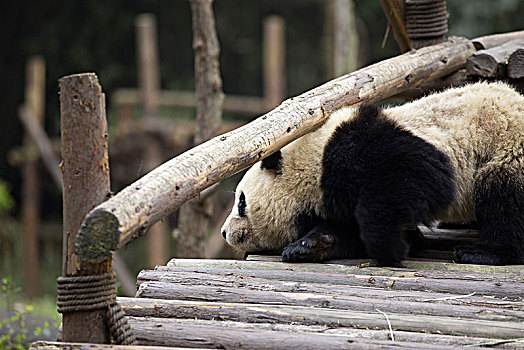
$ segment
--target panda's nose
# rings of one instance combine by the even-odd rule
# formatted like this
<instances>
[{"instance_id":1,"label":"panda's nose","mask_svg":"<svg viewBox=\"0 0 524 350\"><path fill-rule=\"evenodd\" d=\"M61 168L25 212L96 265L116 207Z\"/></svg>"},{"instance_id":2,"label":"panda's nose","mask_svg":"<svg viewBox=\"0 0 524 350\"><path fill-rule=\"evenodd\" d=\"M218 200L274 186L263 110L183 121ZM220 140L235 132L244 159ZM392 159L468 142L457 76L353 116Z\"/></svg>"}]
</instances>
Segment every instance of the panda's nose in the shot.
<instances>
[{"instance_id":1,"label":"panda's nose","mask_svg":"<svg viewBox=\"0 0 524 350\"><path fill-rule=\"evenodd\" d=\"M224 230L223 229L222 234L223 238L226 239L226 231Z\"/></svg>"}]
</instances>

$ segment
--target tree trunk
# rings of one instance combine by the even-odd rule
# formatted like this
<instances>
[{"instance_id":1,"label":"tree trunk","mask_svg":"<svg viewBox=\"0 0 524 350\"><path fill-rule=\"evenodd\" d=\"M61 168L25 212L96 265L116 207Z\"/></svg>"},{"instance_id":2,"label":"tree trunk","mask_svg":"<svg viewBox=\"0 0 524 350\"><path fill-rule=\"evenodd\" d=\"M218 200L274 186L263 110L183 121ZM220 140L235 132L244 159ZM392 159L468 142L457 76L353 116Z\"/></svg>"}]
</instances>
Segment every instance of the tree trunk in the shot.
<instances>
[{"instance_id":1,"label":"tree trunk","mask_svg":"<svg viewBox=\"0 0 524 350\"><path fill-rule=\"evenodd\" d=\"M93 261L99 261L108 256L110 252L142 235L154 223L175 210L183 203L213 184L242 170L276 151L301 136L316 129L325 122L331 112L344 106L382 100L407 89L449 74L464 66L466 60L474 51L471 41L456 36L441 44L424 48L372 65L336 79L296 97L284 101L277 108L247 125L217 137L186 152L160 166L91 212L80 232L82 239L81 253L84 258Z\"/></svg>"},{"instance_id":2,"label":"tree trunk","mask_svg":"<svg viewBox=\"0 0 524 350\"><path fill-rule=\"evenodd\" d=\"M224 97L222 90L222 81L220 76L219 61L220 48L216 32L213 12L212 8L213 0L190 0L193 28L193 47L195 54L195 69L196 91L196 121L197 121L194 144L198 145L218 134L221 126L222 116L222 108ZM210 214L213 210L212 198L206 196L205 198L193 199L180 208L179 219L177 233L177 255L188 257L203 257L207 230Z\"/></svg>"},{"instance_id":3,"label":"tree trunk","mask_svg":"<svg viewBox=\"0 0 524 350\"><path fill-rule=\"evenodd\" d=\"M388 20L389 25L393 32L394 37L402 53L411 50L411 42L407 35L405 27L404 18L405 14L404 7L404 0L380 0L382 6Z\"/></svg>"}]
</instances>

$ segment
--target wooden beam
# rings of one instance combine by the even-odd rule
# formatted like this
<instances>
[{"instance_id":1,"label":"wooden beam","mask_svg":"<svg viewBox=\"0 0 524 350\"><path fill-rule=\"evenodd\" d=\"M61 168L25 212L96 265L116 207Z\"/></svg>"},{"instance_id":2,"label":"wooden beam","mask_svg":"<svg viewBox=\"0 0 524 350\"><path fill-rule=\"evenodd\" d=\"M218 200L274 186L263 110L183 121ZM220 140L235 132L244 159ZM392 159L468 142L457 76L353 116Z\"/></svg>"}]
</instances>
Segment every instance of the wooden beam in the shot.
<instances>
[{"instance_id":1,"label":"wooden beam","mask_svg":"<svg viewBox=\"0 0 524 350\"><path fill-rule=\"evenodd\" d=\"M389 25L393 31L394 37L401 51L402 52L406 52L412 49L411 42L408 36L405 28L404 17L404 0L380 0L380 2L388 20Z\"/></svg>"},{"instance_id":2,"label":"wooden beam","mask_svg":"<svg viewBox=\"0 0 524 350\"><path fill-rule=\"evenodd\" d=\"M19 109L19 118L22 122L26 131L35 143L45 166L59 189L62 190L63 185L62 182L62 174L60 170L58 158L54 153L52 144L43 127L38 121L38 119L31 115L27 107L25 105Z\"/></svg>"},{"instance_id":3,"label":"wooden beam","mask_svg":"<svg viewBox=\"0 0 524 350\"><path fill-rule=\"evenodd\" d=\"M263 26L263 91L266 110L274 108L284 100L286 96L285 87L286 83L285 68L285 23L283 18L275 14L264 19Z\"/></svg>"},{"instance_id":4,"label":"wooden beam","mask_svg":"<svg viewBox=\"0 0 524 350\"><path fill-rule=\"evenodd\" d=\"M105 98L96 75L91 73L66 76L59 80L60 94L61 126L63 189L63 276L83 276L103 274L111 271L111 256L106 256L97 263L84 262L76 252L77 234L84 216L94 207L110 197L110 183L108 157L108 135L105 108ZM101 343L109 343L110 339L105 320L106 309L86 311L63 314L63 341L71 341Z\"/></svg>"},{"instance_id":5,"label":"wooden beam","mask_svg":"<svg viewBox=\"0 0 524 350\"><path fill-rule=\"evenodd\" d=\"M151 225L175 210L186 201L213 184L242 170L276 151L297 138L316 129L325 122L331 112L342 107L367 102L378 101L420 84L446 75L462 67L474 50L473 45L467 39L455 37L441 44L425 48L377 63L336 79L296 97L286 100L271 112L242 127L208 141L165 163L96 208L87 216L79 234L80 240L79 251L83 258L92 261L103 260L115 250L144 234Z\"/></svg>"},{"instance_id":6,"label":"wooden beam","mask_svg":"<svg viewBox=\"0 0 524 350\"><path fill-rule=\"evenodd\" d=\"M224 101L223 110L228 112L240 114L253 115L261 114L267 112L270 108L266 107L266 103L264 98L258 97L238 95L226 95ZM196 108L196 96L194 92L189 91L165 90L160 92L159 99L159 106L166 107ZM137 106L140 102L140 95L138 90L134 89L121 88L115 91L111 96L111 101L117 105Z\"/></svg>"},{"instance_id":7,"label":"wooden beam","mask_svg":"<svg viewBox=\"0 0 524 350\"><path fill-rule=\"evenodd\" d=\"M488 78L498 78L506 76L506 65L511 54L519 49L524 48L524 39L516 39L497 46L476 52L467 61L466 68L469 74L475 75Z\"/></svg>"},{"instance_id":8,"label":"wooden beam","mask_svg":"<svg viewBox=\"0 0 524 350\"><path fill-rule=\"evenodd\" d=\"M38 232L40 229L40 206L41 186L39 166L38 160L33 160L24 162L22 170L22 183L21 216L23 248L23 259L25 290L26 297L32 299L38 296L39 292L39 275ZM26 66L26 76L25 107L28 113L27 117L29 122L38 127L43 127L44 120L45 100L45 60L41 57L33 57L28 62ZM32 147L35 143L27 129L24 138L24 147Z\"/></svg>"},{"instance_id":9,"label":"wooden beam","mask_svg":"<svg viewBox=\"0 0 524 350\"><path fill-rule=\"evenodd\" d=\"M137 17L136 23L137 43L139 62L138 67L139 85L139 89L141 93L143 112L143 118L150 120L158 117L160 84L158 51L157 44L157 39L156 20L153 14L142 14ZM148 262L150 267L163 264L169 259L169 246L167 238L169 228L167 222L159 221L151 227L150 233L147 238L148 248ZM145 149L145 169L149 172L161 164L163 160L161 146L156 138L151 138L148 143Z\"/></svg>"}]
</instances>

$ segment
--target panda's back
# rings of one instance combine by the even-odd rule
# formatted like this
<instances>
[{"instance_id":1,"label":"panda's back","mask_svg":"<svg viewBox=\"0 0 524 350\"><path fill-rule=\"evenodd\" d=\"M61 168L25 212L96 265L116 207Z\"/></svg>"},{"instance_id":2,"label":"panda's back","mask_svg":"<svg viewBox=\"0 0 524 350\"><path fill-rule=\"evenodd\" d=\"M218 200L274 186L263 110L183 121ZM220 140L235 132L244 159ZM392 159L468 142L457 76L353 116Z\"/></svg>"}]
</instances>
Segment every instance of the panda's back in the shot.
<instances>
[{"instance_id":1,"label":"panda's back","mask_svg":"<svg viewBox=\"0 0 524 350\"><path fill-rule=\"evenodd\" d=\"M448 221L467 221L475 219L473 196L474 192L474 178L479 168L500 156L505 149L522 147L522 136L524 132L524 97L503 83L488 83L482 82L444 91L401 106L385 109L384 113L404 128L432 144L449 156L456 174L457 194L456 201L439 218Z\"/></svg>"}]
</instances>

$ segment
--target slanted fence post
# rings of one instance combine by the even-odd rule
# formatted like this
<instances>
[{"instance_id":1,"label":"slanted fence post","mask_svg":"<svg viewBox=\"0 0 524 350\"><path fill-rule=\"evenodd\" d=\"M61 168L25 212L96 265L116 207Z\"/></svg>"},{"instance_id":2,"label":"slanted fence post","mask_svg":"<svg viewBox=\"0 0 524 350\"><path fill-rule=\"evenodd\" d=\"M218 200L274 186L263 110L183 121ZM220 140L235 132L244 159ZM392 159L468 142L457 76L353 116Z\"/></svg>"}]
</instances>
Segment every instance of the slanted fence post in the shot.
<instances>
[{"instance_id":1,"label":"slanted fence post","mask_svg":"<svg viewBox=\"0 0 524 350\"><path fill-rule=\"evenodd\" d=\"M110 181L108 157L108 136L104 96L96 75L91 73L66 76L60 80L61 135L63 183L63 276L83 276L100 275L111 272L111 256L98 263L82 262L76 253L76 236L82 222L88 212L110 196ZM110 343L109 332L105 322L106 308L98 310L69 312L63 313L63 340L71 342Z\"/></svg>"}]
</instances>

